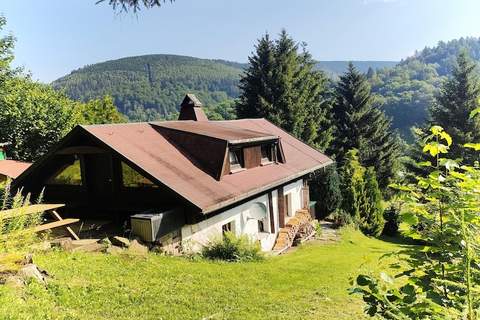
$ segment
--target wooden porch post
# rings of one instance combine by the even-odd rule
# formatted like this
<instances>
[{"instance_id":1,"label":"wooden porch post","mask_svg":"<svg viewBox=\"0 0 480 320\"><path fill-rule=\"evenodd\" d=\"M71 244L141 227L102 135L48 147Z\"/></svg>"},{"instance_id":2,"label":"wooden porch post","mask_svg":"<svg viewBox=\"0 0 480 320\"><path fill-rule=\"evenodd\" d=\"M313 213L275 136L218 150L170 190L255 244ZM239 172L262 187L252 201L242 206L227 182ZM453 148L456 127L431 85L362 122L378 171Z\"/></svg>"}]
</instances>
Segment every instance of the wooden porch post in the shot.
<instances>
[{"instance_id":1,"label":"wooden porch post","mask_svg":"<svg viewBox=\"0 0 480 320\"><path fill-rule=\"evenodd\" d=\"M307 180L305 179L303 180L302 195L303 205L303 209L309 209L310 200L309 193L309 185Z\"/></svg>"},{"instance_id":2,"label":"wooden porch post","mask_svg":"<svg viewBox=\"0 0 480 320\"><path fill-rule=\"evenodd\" d=\"M285 199L283 186L277 189L278 205L279 223L279 227L281 228L285 227Z\"/></svg>"},{"instance_id":3,"label":"wooden porch post","mask_svg":"<svg viewBox=\"0 0 480 320\"><path fill-rule=\"evenodd\" d=\"M270 233L275 233L275 222L274 218L273 201L272 192L269 192L268 195L268 200L270 223Z\"/></svg>"}]
</instances>

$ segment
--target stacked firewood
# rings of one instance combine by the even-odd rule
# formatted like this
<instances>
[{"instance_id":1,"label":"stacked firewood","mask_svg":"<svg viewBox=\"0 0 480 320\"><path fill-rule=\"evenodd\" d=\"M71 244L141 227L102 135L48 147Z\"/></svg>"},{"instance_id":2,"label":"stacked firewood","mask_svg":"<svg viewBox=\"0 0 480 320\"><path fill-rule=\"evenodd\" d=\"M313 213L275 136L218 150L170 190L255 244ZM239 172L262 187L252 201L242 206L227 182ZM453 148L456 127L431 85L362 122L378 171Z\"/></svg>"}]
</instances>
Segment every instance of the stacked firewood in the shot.
<instances>
[{"instance_id":1,"label":"stacked firewood","mask_svg":"<svg viewBox=\"0 0 480 320\"><path fill-rule=\"evenodd\" d=\"M303 238L307 237L314 232L313 227L311 223L311 216L309 210L299 210L288 222L285 227L280 229L276 242L272 251L280 253L286 249L292 246L296 238L300 237Z\"/></svg>"}]
</instances>

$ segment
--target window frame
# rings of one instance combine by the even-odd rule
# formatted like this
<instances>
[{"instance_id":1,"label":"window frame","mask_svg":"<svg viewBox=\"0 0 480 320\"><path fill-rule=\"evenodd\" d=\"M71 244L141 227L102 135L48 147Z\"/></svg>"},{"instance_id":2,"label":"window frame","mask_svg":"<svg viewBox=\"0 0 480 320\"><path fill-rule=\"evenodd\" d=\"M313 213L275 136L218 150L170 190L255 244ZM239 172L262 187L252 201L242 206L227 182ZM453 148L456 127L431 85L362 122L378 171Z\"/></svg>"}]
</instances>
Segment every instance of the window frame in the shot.
<instances>
[{"instance_id":1,"label":"window frame","mask_svg":"<svg viewBox=\"0 0 480 320\"><path fill-rule=\"evenodd\" d=\"M229 161L230 173L233 173L245 170L245 166L243 153L243 149L241 148L229 148L228 153L229 151ZM232 163L232 154L235 155L235 159L237 160L237 163Z\"/></svg>"},{"instance_id":2,"label":"window frame","mask_svg":"<svg viewBox=\"0 0 480 320\"><path fill-rule=\"evenodd\" d=\"M159 188L159 186L152 181L147 177L146 177L137 170L131 166L126 162L122 160L119 160L119 171L120 179L119 184L121 189L126 190L136 189L143 190L155 190ZM124 174L124 166L128 168L138 175L144 179L148 180L151 184L147 185L148 184L142 185L133 186L129 185L125 185Z\"/></svg>"},{"instance_id":3,"label":"window frame","mask_svg":"<svg viewBox=\"0 0 480 320\"><path fill-rule=\"evenodd\" d=\"M220 227L222 228L222 234L224 237L227 232L234 233L235 233L234 228L234 222L233 220L221 225L223 226Z\"/></svg>"},{"instance_id":4,"label":"window frame","mask_svg":"<svg viewBox=\"0 0 480 320\"><path fill-rule=\"evenodd\" d=\"M261 165L267 165L273 163L274 144L262 144L260 147L260 153L261 161ZM264 149L267 154L266 153L266 157L264 157Z\"/></svg>"},{"instance_id":5,"label":"window frame","mask_svg":"<svg viewBox=\"0 0 480 320\"><path fill-rule=\"evenodd\" d=\"M84 188L85 184L83 162L81 157L75 156L72 163L67 163L59 168L59 169L46 180L45 185L51 187L55 187L59 186L63 187L68 186L66 187ZM79 183L71 184L73 183L65 183L55 182L55 179L61 174L68 168L75 165L77 162L80 172L80 178Z\"/></svg>"}]
</instances>

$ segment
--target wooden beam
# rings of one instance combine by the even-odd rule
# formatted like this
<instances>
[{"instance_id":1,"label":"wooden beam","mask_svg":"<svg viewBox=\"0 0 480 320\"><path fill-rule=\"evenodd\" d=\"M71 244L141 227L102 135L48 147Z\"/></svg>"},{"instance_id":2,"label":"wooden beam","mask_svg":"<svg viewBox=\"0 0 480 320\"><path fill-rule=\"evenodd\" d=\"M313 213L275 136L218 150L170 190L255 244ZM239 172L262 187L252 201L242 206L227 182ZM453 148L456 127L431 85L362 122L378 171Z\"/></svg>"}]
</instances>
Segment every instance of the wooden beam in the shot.
<instances>
[{"instance_id":1,"label":"wooden beam","mask_svg":"<svg viewBox=\"0 0 480 320\"><path fill-rule=\"evenodd\" d=\"M11 209L0 211L0 216L2 219L6 219L21 216L39 213L60 208L66 206L63 204L36 204L32 205L29 205L29 206L12 209Z\"/></svg>"},{"instance_id":2,"label":"wooden beam","mask_svg":"<svg viewBox=\"0 0 480 320\"><path fill-rule=\"evenodd\" d=\"M91 154L108 153L108 151L102 148L97 147L93 146L75 146L71 147L67 147L56 152L56 154L62 155L81 154Z\"/></svg>"},{"instance_id":3,"label":"wooden beam","mask_svg":"<svg viewBox=\"0 0 480 320\"><path fill-rule=\"evenodd\" d=\"M39 232L48 230L53 229L59 227L66 226L77 222L81 220L80 219L68 218L69 219L64 219L62 220L49 223L37 226L34 229L35 232Z\"/></svg>"},{"instance_id":4,"label":"wooden beam","mask_svg":"<svg viewBox=\"0 0 480 320\"><path fill-rule=\"evenodd\" d=\"M80 240L80 239L76 233L68 226L66 226L66 228L67 232L71 235L74 240ZM61 221L65 220L54 210L51 210L51 214L57 221Z\"/></svg>"}]
</instances>

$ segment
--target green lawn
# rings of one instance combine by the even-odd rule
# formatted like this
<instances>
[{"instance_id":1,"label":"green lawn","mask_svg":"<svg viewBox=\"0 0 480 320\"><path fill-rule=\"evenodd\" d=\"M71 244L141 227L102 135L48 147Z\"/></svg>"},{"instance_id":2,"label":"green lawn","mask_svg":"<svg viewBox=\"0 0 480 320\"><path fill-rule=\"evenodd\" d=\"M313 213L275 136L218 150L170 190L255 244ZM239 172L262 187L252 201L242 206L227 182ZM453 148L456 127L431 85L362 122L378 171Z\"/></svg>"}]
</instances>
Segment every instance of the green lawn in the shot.
<instances>
[{"instance_id":1,"label":"green lawn","mask_svg":"<svg viewBox=\"0 0 480 320\"><path fill-rule=\"evenodd\" d=\"M47 288L32 282L23 292L0 286L0 319L308 319L357 319L362 317L362 303L359 297L348 296L349 280L359 272L369 270L379 272L382 267L377 260L383 253L401 248L398 244L367 238L355 231L345 230L340 243L328 245L313 243L307 244L286 255L269 258L265 262L251 263L217 263L205 261L191 261L181 258L165 257L152 254L145 258L138 257L56 252L36 256L35 262L53 274Z\"/></svg>"}]
</instances>

